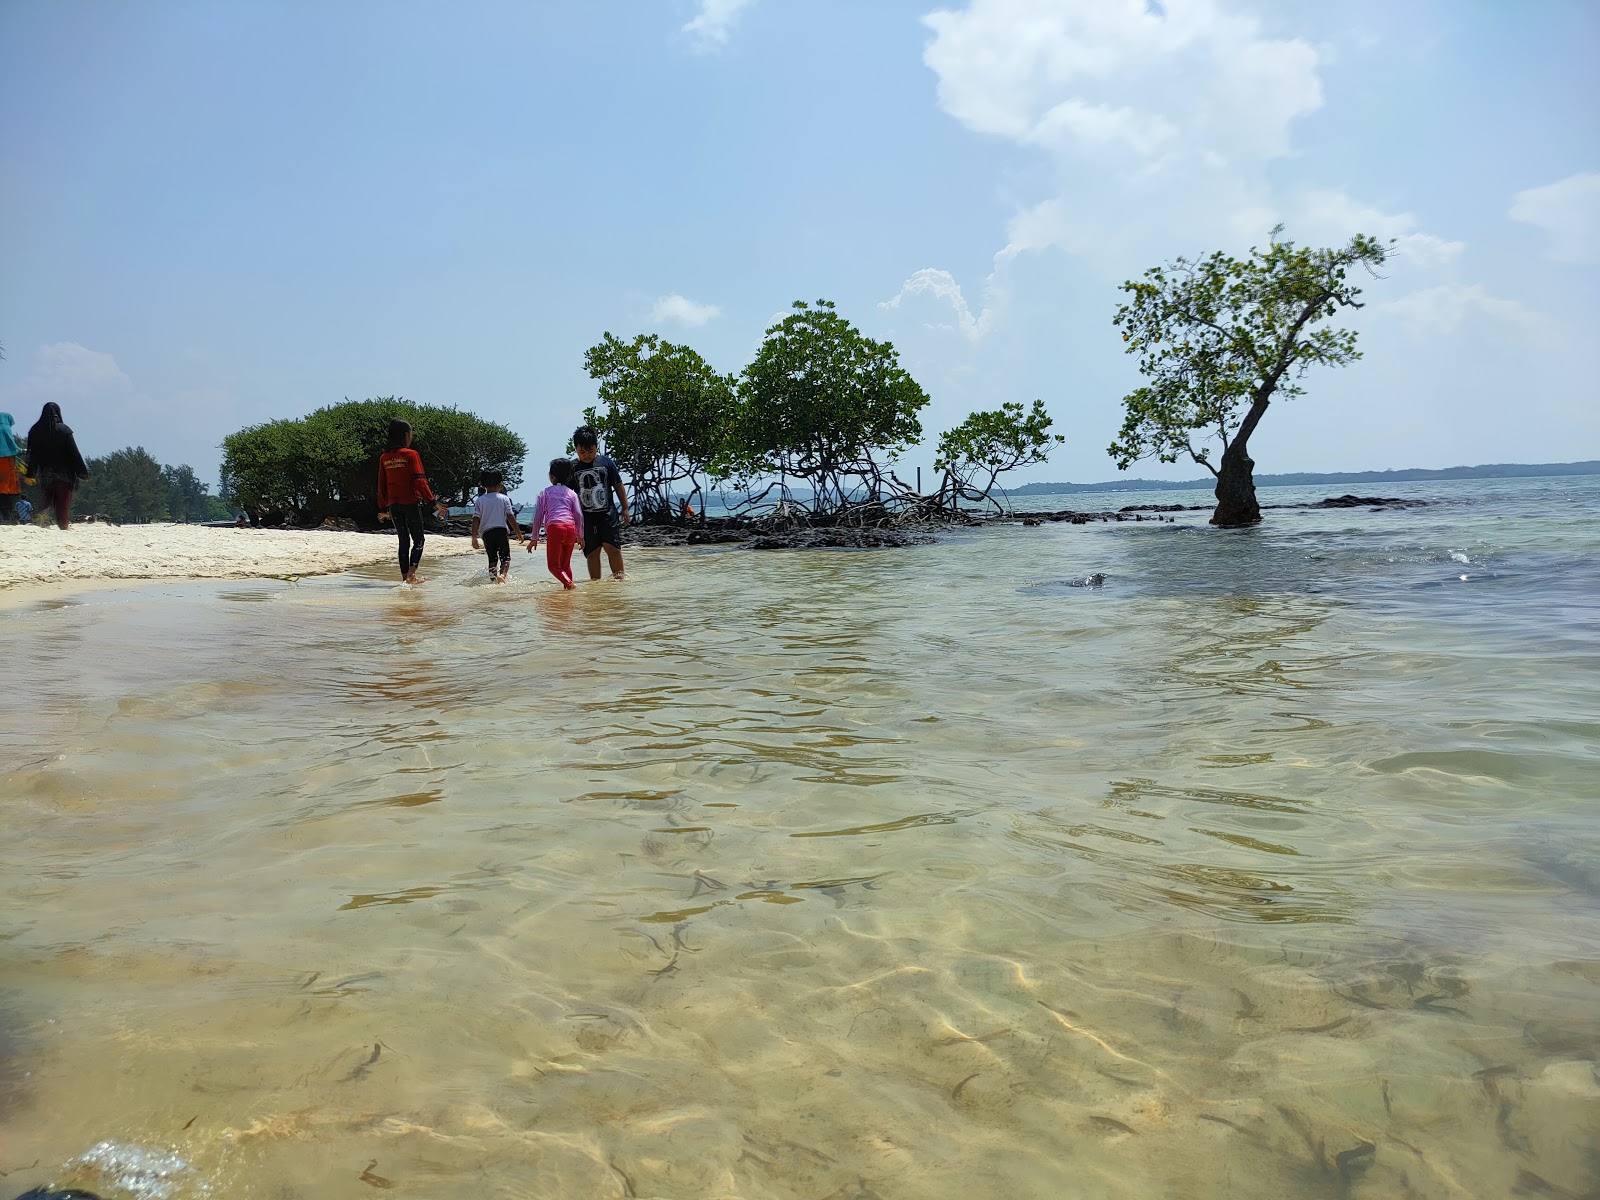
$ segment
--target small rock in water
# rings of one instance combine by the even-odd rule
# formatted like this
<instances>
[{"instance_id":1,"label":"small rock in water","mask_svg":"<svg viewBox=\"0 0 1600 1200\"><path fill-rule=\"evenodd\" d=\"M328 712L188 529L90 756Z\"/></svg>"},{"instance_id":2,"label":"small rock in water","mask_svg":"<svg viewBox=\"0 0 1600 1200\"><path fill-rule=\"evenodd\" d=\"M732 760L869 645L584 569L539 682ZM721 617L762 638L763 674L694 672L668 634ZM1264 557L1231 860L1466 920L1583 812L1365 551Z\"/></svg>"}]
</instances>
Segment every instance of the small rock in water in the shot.
<instances>
[{"instance_id":1,"label":"small rock in water","mask_svg":"<svg viewBox=\"0 0 1600 1200\"><path fill-rule=\"evenodd\" d=\"M1346 494L1341 496L1328 498L1305 507L1312 508L1351 508L1355 507L1406 508L1427 506L1430 502L1426 501L1393 497L1362 497L1351 494Z\"/></svg>"}]
</instances>

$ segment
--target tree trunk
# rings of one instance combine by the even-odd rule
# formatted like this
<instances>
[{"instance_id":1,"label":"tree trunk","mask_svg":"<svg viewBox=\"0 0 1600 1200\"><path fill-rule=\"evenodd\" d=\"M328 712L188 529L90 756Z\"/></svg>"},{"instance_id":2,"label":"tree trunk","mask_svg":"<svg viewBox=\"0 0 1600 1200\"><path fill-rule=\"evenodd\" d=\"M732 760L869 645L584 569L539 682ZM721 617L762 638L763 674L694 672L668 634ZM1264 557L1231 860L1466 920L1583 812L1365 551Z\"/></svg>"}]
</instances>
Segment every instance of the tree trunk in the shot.
<instances>
[{"instance_id":1,"label":"tree trunk","mask_svg":"<svg viewBox=\"0 0 1600 1200\"><path fill-rule=\"evenodd\" d=\"M1259 523L1261 519L1253 478L1254 461L1248 456L1245 440L1241 437L1228 447L1221 459L1215 491L1217 506L1209 522L1222 527L1242 527Z\"/></svg>"}]
</instances>

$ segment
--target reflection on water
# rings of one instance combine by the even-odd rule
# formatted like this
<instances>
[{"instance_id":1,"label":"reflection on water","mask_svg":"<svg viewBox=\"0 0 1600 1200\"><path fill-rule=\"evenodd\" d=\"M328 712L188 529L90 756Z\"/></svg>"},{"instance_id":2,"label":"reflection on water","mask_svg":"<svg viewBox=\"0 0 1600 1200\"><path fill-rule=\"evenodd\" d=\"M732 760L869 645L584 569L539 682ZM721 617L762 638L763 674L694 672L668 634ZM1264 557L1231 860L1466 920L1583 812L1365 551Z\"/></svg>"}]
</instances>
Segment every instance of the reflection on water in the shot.
<instances>
[{"instance_id":1,"label":"reflection on water","mask_svg":"<svg viewBox=\"0 0 1600 1200\"><path fill-rule=\"evenodd\" d=\"M891 555L638 552L628 580L563 593L528 569L493 591L467 583L465 560L413 593L373 576L126 588L7 612L2 645L27 702L0 715L8 773L0 996L0 1170L16 1191L51 1177L124 1197L711 1197L1179 1197L1587 1195L1600 1175L1600 844L1591 803L1600 747L1592 618L1594 526L1546 519L1508 490L1492 524L1467 504L1398 513L1297 513L1243 536L1163 523L998 528ZM1452 587L1481 568L1492 587ZM1103 573L1100 587L1047 586Z\"/></svg>"}]
</instances>

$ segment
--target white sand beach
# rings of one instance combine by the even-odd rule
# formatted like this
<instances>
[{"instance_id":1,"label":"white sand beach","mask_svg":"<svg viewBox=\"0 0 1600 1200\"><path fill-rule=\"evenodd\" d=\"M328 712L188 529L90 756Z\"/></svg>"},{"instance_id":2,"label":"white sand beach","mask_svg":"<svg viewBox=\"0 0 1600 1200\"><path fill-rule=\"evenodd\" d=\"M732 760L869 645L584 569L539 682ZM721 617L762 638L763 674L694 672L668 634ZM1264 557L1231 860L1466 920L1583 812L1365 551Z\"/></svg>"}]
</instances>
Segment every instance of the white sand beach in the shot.
<instances>
[{"instance_id":1,"label":"white sand beach","mask_svg":"<svg viewBox=\"0 0 1600 1200\"><path fill-rule=\"evenodd\" d=\"M324 530L275 530L170 524L116 525L94 523L71 526L68 530L36 526L0 526L0 590L19 586L124 579L205 578L242 578L324 574L394 558L396 546L393 536ZM474 553L467 538L433 536L426 543L427 557Z\"/></svg>"}]
</instances>

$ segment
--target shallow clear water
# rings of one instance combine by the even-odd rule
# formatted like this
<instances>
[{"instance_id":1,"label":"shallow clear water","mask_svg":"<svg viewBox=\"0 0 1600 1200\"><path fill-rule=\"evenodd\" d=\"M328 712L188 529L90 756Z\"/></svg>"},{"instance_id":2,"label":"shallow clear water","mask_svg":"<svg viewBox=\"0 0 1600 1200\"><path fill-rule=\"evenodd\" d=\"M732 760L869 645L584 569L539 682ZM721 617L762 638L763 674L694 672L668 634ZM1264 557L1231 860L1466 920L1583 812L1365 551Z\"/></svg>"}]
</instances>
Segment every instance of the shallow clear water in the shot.
<instances>
[{"instance_id":1,"label":"shallow clear water","mask_svg":"<svg viewBox=\"0 0 1600 1200\"><path fill-rule=\"evenodd\" d=\"M1600 1176L1600 525L1600 479L1390 485L1385 492L1445 501L1423 510L1274 511L1256 531L1210 530L1204 512L1116 525L994 526L896 553L647 551L630 554L628 580L563 593L524 555L505 589L468 577L475 560L434 560L434 582L412 593L373 573L283 582L150 584L11 606L0 617L13 701L0 716L7 777L0 873L0 1190L74 1179L118 1197L797 1197L1438 1197L1585 1194ZM1174 502L1160 495L1034 498L1038 509Z\"/></svg>"}]
</instances>

